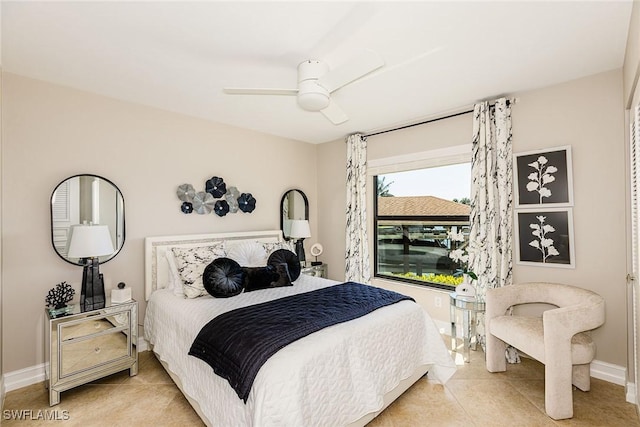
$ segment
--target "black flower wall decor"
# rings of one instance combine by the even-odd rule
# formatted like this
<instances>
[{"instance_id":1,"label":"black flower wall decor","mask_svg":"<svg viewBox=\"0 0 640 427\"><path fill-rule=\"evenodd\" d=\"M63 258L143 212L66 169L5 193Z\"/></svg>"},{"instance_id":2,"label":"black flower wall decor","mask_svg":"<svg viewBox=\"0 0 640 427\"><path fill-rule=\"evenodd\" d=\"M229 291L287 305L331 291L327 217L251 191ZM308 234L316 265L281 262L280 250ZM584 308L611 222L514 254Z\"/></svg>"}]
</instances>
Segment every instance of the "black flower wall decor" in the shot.
<instances>
[{"instance_id":1,"label":"black flower wall decor","mask_svg":"<svg viewBox=\"0 0 640 427\"><path fill-rule=\"evenodd\" d=\"M256 204L256 200L251 193L242 193L238 199L239 209L243 212L247 213L251 213L255 208Z\"/></svg>"},{"instance_id":2,"label":"black flower wall decor","mask_svg":"<svg viewBox=\"0 0 640 427\"><path fill-rule=\"evenodd\" d=\"M206 181L205 188L206 192L210 194L217 199L223 196L227 191L226 184L222 178L214 176L210 179Z\"/></svg>"},{"instance_id":3,"label":"black flower wall decor","mask_svg":"<svg viewBox=\"0 0 640 427\"><path fill-rule=\"evenodd\" d=\"M176 193L177 197L182 203L180 207L181 211L185 214L190 214L194 212L198 214L208 214L213 212L220 217L226 216L229 212L233 214L239 211L246 213L250 213L255 210L256 200L251 193L242 193L234 186L227 186L223 178L214 175L213 177L205 181L205 191L196 191L191 184L182 184L178 186Z\"/></svg>"},{"instance_id":4,"label":"black flower wall decor","mask_svg":"<svg viewBox=\"0 0 640 427\"><path fill-rule=\"evenodd\" d=\"M218 216L222 217L226 215L230 210L229 205L226 200L217 200L215 204L214 211Z\"/></svg>"},{"instance_id":5,"label":"black flower wall decor","mask_svg":"<svg viewBox=\"0 0 640 427\"><path fill-rule=\"evenodd\" d=\"M190 202L183 202L181 206L181 211L186 214L189 214L193 212L193 204Z\"/></svg>"}]
</instances>

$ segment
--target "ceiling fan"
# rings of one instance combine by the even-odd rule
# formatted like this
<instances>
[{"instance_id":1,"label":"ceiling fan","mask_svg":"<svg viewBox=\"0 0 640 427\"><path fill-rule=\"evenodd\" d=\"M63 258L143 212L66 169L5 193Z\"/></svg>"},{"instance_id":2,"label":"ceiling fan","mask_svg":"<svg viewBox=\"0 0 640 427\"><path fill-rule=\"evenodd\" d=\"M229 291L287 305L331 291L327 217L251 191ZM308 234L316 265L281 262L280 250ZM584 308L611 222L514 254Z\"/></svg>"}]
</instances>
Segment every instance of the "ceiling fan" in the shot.
<instances>
[{"instance_id":1,"label":"ceiling fan","mask_svg":"<svg viewBox=\"0 0 640 427\"><path fill-rule=\"evenodd\" d=\"M340 88L362 77L383 66L384 62L378 54L370 50L366 51L336 69L330 70L327 64L319 60L306 60L298 65L298 84L297 89L255 88L223 88L224 93L234 95L295 95L299 106L305 110L315 112L319 111L336 126L348 120L348 116L331 98L331 94Z\"/></svg>"}]
</instances>

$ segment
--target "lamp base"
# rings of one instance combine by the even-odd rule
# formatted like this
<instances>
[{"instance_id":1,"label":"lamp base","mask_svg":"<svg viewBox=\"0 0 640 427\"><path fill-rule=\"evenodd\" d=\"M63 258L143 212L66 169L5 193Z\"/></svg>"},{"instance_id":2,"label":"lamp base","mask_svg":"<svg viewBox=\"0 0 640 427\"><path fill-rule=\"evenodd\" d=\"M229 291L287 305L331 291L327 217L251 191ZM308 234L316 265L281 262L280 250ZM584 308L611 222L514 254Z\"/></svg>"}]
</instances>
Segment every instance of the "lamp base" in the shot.
<instances>
[{"instance_id":1,"label":"lamp base","mask_svg":"<svg viewBox=\"0 0 640 427\"><path fill-rule=\"evenodd\" d=\"M97 256L89 260L85 265L83 271L83 276L80 300L81 310L83 311L87 311L104 308L106 303L104 288L103 277L99 272L99 262Z\"/></svg>"},{"instance_id":2,"label":"lamp base","mask_svg":"<svg viewBox=\"0 0 640 427\"><path fill-rule=\"evenodd\" d=\"M305 257L305 253L303 243L304 238L299 238L296 242L295 246L296 252L296 254L301 265L305 265L306 260Z\"/></svg>"}]
</instances>

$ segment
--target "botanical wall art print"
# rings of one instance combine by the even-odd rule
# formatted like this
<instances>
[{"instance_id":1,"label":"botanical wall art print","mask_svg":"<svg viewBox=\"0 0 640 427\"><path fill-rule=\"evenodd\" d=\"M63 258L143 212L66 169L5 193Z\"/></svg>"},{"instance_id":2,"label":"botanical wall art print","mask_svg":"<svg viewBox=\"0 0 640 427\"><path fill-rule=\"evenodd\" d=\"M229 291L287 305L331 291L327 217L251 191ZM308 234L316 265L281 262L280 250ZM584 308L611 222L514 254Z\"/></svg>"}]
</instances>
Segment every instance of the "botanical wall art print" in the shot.
<instances>
[{"instance_id":1,"label":"botanical wall art print","mask_svg":"<svg viewBox=\"0 0 640 427\"><path fill-rule=\"evenodd\" d=\"M549 208L537 210L532 209L516 211L516 238L516 263L540 266L575 268L572 208Z\"/></svg>"},{"instance_id":2,"label":"botanical wall art print","mask_svg":"<svg viewBox=\"0 0 640 427\"><path fill-rule=\"evenodd\" d=\"M558 147L514 154L515 194L515 208L533 208L541 205L560 206L573 206L572 175L571 146Z\"/></svg>"}]
</instances>

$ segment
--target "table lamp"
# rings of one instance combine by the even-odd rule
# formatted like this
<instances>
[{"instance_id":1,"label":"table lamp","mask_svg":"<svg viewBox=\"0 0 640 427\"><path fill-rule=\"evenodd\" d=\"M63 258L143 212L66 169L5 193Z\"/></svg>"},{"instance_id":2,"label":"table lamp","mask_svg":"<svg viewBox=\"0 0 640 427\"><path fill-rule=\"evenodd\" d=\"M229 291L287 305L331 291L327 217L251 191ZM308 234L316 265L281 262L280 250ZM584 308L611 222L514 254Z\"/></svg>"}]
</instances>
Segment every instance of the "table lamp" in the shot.
<instances>
[{"instance_id":1,"label":"table lamp","mask_svg":"<svg viewBox=\"0 0 640 427\"><path fill-rule=\"evenodd\" d=\"M305 265L305 253L303 243L304 238L307 238L311 236L309 223L308 220L293 220L291 223L291 231L289 236L293 239L296 239L296 253L301 264L301 265Z\"/></svg>"},{"instance_id":2,"label":"table lamp","mask_svg":"<svg viewBox=\"0 0 640 427\"><path fill-rule=\"evenodd\" d=\"M107 225L77 225L72 228L68 254L69 258L79 258L84 264L80 303L83 311L87 311L105 307L105 299L104 284L99 271L99 256L109 255L115 252L109 230Z\"/></svg>"}]
</instances>

